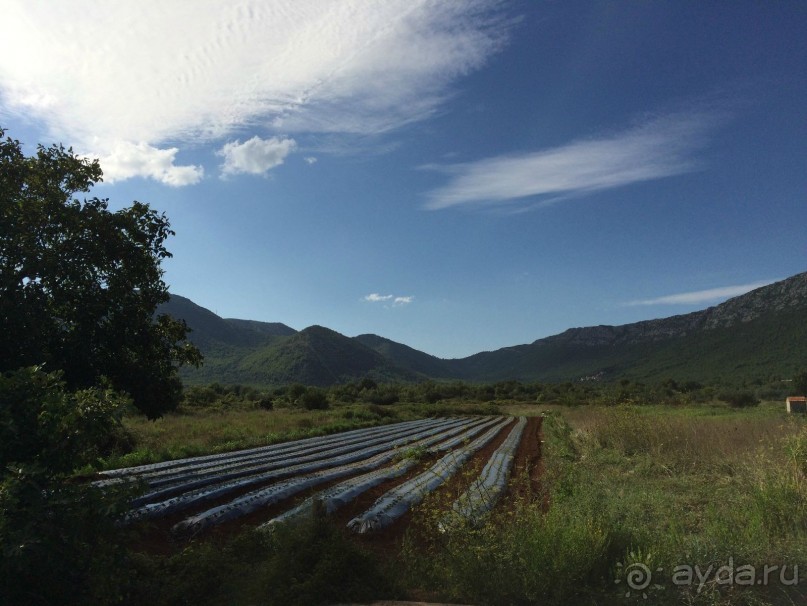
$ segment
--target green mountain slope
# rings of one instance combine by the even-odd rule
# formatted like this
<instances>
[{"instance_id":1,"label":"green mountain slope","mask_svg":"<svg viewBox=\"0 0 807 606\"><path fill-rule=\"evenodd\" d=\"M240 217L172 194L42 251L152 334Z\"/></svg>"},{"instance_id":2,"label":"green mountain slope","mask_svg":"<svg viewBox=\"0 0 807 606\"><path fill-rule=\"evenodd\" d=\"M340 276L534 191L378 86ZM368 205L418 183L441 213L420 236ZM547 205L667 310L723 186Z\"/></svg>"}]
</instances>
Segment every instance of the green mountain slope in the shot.
<instances>
[{"instance_id":1,"label":"green mountain slope","mask_svg":"<svg viewBox=\"0 0 807 606\"><path fill-rule=\"evenodd\" d=\"M477 354L464 359L451 361L451 370L465 380L494 381L509 379L561 381L594 378L607 380L625 377L650 380L666 378L706 381L722 378L727 381L766 379L772 376L789 376L797 369L807 367L807 272L762 288L699 312L619 326L602 326L570 329L560 334L523 345Z\"/></svg>"},{"instance_id":2,"label":"green mountain slope","mask_svg":"<svg viewBox=\"0 0 807 606\"><path fill-rule=\"evenodd\" d=\"M267 347L254 351L243 358L238 367L247 381L271 384L280 384L297 382L309 385L324 386L369 376L384 381L398 380L403 381L417 380L417 375L413 372L397 367L381 354L355 340L329 329L319 326L312 326L290 337L278 341Z\"/></svg>"},{"instance_id":3,"label":"green mountain slope","mask_svg":"<svg viewBox=\"0 0 807 606\"><path fill-rule=\"evenodd\" d=\"M182 375L188 382L220 382L276 385L294 382L323 386L369 376L380 381L416 381L428 378L491 382L514 379L524 381L614 380L625 378L650 381L669 378L705 382L721 381L732 383L790 376L807 365L807 272L698 312L619 326L601 326L577 328L527 344L476 354L463 359L443 360L380 336L367 334L351 338L317 325L298 332L282 324L224 319L182 297L174 296L162 310L184 319L194 331L189 338L205 353L205 365L200 369L183 369Z\"/></svg>"},{"instance_id":4,"label":"green mountain slope","mask_svg":"<svg viewBox=\"0 0 807 606\"><path fill-rule=\"evenodd\" d=\"M248 320L224 319L205 308L184 297L172 294L168 302L158 307L157 314L167 314L179 319L184 319L192 331L188 339L203 350L214 344L238 347L252 347L260 345L264 345L274 337L295 334L295 330L283 324L277 323L270 323Z\"/></svg>"},{"instance_id":5,"label":"green mountain slope","mask_svg":"<svg viewBox=\"0 0 807 606\"><path fill-rule=\"evenodd\" d=\"M448 362L410 347L374 334L362 334L353 339L374 350L396 366L430 378L455 378L455 373Z\"/></svg>"}]
</instances>

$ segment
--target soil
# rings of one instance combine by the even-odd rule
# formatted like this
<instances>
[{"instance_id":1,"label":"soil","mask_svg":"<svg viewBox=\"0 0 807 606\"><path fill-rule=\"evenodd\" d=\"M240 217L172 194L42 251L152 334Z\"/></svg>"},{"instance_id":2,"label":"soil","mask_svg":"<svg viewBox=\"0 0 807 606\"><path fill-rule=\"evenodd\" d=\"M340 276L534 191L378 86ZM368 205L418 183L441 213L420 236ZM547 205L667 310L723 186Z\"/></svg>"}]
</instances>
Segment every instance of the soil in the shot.
<instances>
[{"instance_id":1,"label":"soil","mask_svg":"<svg viewBox=\"0 0 807 606\"><path fill-rule=\"evenodd\" d=\"M361 544L380 555L394 555L398 553L406 530L413 522L413 512L409 511L389 526L378 531L361 535L352 534L345 527L350 520L364 512L384 493L426 470L446 453L424 456L419 463L405 475L385 482L369 490L333 514L332 521ZM508 488L499 506L511 506L520 498L530 499L540 494L541 460L541 417L529 417L514 459L514 466ZM456 474L427 498L425 506L447 511L453 502L479 474L490 456L515 426L512 422L501 430L489 444L474 454ZM234 493L216 501L208 502L158 520L139 525L141 536L134 547L156 554L170 554L182 548L187 539L170 535L172 526L192 514L232 500L239 493ZM214 541L222 540L247 528L256 526L289 509L315 493L344 480L340 478L300 493L291 498L216 527L202 534ZM240 492L248 492L259 487L252 486Z\"/></svg>"}]
</instances>

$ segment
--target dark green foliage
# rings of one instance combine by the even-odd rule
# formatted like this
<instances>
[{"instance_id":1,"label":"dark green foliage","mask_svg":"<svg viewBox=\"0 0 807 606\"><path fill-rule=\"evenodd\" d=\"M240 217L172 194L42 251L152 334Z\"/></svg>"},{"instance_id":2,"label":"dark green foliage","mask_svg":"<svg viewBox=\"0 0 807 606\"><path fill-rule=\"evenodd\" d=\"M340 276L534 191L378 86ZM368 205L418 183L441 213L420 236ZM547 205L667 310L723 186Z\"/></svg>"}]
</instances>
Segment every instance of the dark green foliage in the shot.
<instances>
[{"instance_id":1,"label":"dark green foliage","mask_svg":"<svg viewBox=\"0 0 807 606\"><path fill-rule=\"evenodd\" d=\"M61 370L70 388L86 388L97 384L101 377L107 377L115 388L130 392L136 406L153 418L177 406L181 390L175 364L200 362L199 351L182 342L187 332L185 324L163 315L154 320L155 308L169 298L160 263L170 256L163 243L173 232L166 217L140 202L115 212L108 211L108 200L93 198L82 201L73 198L74 194L87 191L103 177L98 163L78 156L61 146L39 147L36 156L24 157L19 141L1 138L6 134L0 128L0 336L0 371L41 364L48 370Z\"/></svg>"},{"instance_id":2,"label":"dark green foliage","mask_svg":"<svg viewBox=\"0 0 807 606\"><path fill-rule=\"evenodd\" d=\"M97 604L117 602L125 577L126 560L121 531L113 524L126 508L126 495L117 495L112 491L103 492L72 480L70 476L77 468L94 463L124 441L126 437L119 423L119 415L127 400L109 389L95 388L66 393L57 373L46 374L35 367L3 374L0 378L0 547L0 604Z\"/></svg>"},{"instance_id":3,"label":"dark green foliage","mask_svg":"<svg viewBox=\"0 0 807 606\"><path fill-rule=\"evenodd\" d=\"M791 391L793 396L803 396L807 395L807 371L802 371L793 378Z\"/></svg>"},{"instance_id":4,"label":"dark green foliage","mask_svg":"<svg viewBox=\"0 0 807 606\"><path fill-rule=\"evenodd\" d=\"M382 385L367 390L363 390L361 394L361 400L374 405L391 405L397 403L400 399L400 387L397 385Z\"/></svg>"},{"instance_id":5,"label":"dark green foliage","mask_svg":"<svg viewBox=\"0 0 807 606\"><path fill-rule=\"evenodd\" d=\"M225 410L236 408L261 408L270 411L273 407L273 400L271 395L252 386L238 385L223 385L219 383L213 383L207 386L192 386L185 388L182 401L182 407L190 409L203 408L213 408Z\"/></svg>"},{"instance_id":6,"label":"dark green foliage","mask_svg":"<svg viewBox=\"0 0 807 606\"><path fill-rule=\"evenodd\" d=\"M136 563L140 583L129 599L130 604L149 606L156 604L168 606L191 604L198 606L228 604L259 604L269 606L298 606L352 602L369 602L392 592L390 579L380 568L377 559L364 552L338 530L322 519L295 525L278 527L271 533L247 532L224 544L192 543L181 552L169 557L139 558Z\"/></svg>"},{"instance_id":7,"label":"dark green foliage","mask_svg":"<svg viewBox=\"0 0 807 606\"><path fill-rule=\"evenodd\" d=\"M328 401L327 392L321 389L315 388L308 388L300 397L298 400L299 404L304 408L308 410L322 410L328 408Z\"/></svg>"},{"instance_id":8,"label":"dark green foliage","mask_svg":"<svg viewBox=\"0 0 807 606\"><path fill-rule=\"evenodd\" d=\"M98 459L127 444L128 438L119 420L128 401L108 388L90 388L71 393L65 391L59 373L47 374L34 367L0 374L0 479L12 468L35 468L50 478L72 473L78 467L96 463Z\"/></svg>"},{"instance_id":9,"label":"dark green foliage","mask_svg":"<svg viewBox=\"0 0 807 606\"><path fill-rule=\"evenodd\" d=\"M760 403L753 393L749 391L732 391L722 393L719 397L720 400L727 403L731 406L737 408L742 408L755 406Z\"/></svg>"}]
</instances>

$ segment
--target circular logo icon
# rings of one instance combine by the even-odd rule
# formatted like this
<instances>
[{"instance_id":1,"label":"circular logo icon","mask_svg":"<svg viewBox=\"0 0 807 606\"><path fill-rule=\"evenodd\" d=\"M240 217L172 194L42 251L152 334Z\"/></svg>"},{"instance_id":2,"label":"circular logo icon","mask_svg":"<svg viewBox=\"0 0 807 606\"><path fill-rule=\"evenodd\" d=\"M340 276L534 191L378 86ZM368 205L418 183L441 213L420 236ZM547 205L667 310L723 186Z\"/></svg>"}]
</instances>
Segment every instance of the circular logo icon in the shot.
<instances>
[{"instance_id":1,"label":"circular logo icon","mask_svg":"<svg viewBox=\"0 0 807 606\"><path fill-rule=\"evenodd\" d=\"M625 568L625 576L627 585L633 590L642 591L650 586L652 579L652 574L649 568L644 563L633 563Z\"/></svg>"}]
</instances>

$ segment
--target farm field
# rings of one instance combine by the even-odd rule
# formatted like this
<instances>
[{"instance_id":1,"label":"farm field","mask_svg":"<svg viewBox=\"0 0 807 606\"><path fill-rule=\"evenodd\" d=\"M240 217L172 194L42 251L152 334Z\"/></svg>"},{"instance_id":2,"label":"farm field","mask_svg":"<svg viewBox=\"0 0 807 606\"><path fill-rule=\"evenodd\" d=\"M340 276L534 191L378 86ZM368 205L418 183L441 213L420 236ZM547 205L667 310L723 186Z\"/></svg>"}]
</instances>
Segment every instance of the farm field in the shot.
<instances>
[{"instance_id":1,"label":"farm field","mask_svg":"<svg viewBox=\"0 0 807 606\"><path fill-rule=\"evenodd\" d=\"M625 604L791 605L805 603L807 559L807 423L785 414L777 402L736 410L718 403L692 406L562 406L506 401L489 407L501 414L481 416L459 414L390 423L260 447L252 452L225 454L185 462L189 469L164 463L128 470L154 483L132 508L141 556L139 573L150 580L133 590L131 603L196 603L368 603L381 598L474 604ZM469 504L468 494L524 417L525 423L506 490L490 513L471 525L455 514ZM382 511L438 476L439 463L457 462L456 450L476 443L477 450L422 500L417 497L387 524ZM283 453L306 459L286 477L273 476L280 468L260 470L264 480L206 497L220 482L207 483L218 474L247 474L223 480L238 485L258 466L271 467ZM764 584L726 583L715 571L730 564L735 572L774 570ZM681 566L696 567L703 579L671 576ZM109 469L103 476L108 481L126 475ZM229 459L239 469L224 472L220 467ZM635 575L650 570L649 584ZM495 435L480 446L477 440L495 431Z\"/></svg>"},{"instance_id":2,"label":"farm field","mask_svg":"<svg viewBox=\"0 0 807 606\"><path fill-rule=\"evenodd\" d=\"M270 446L104 471L94 483L100 488L139 481L144 493L133 499L126 520L130 525L146 520L158 520L158 533L167 530L172 537L190 538L215 528L248 524L267 530L277 523L313 516L315 511L323 515L354 512L346 526L355 534L370 534L388 527L404 528L402 518L424 497L457 476L474 479L446 513L446 524L454 517L464 521L480 521L507 489L511 470L537 466L540 450L540 417L460 416L409 421L284 442ZM356 503L367 504L370 497L375 500L362 512Z\"/></svg>"}]
</instances>

